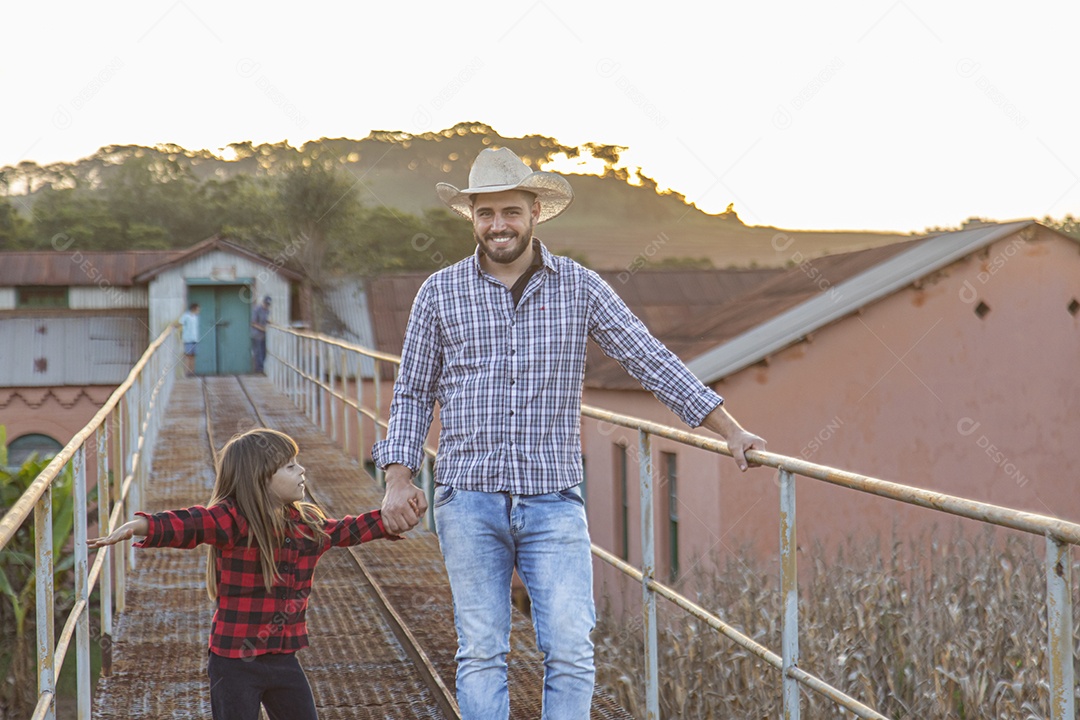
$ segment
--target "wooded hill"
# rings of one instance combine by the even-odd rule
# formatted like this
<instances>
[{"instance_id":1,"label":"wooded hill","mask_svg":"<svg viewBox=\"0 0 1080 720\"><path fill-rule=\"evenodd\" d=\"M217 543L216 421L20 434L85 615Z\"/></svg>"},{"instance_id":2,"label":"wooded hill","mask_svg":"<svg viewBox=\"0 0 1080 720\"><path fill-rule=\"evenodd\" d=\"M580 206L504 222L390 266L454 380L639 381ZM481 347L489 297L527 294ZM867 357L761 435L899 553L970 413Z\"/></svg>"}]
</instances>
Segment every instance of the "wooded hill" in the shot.
<instances>
[{"instance_id":1,"label":"wooded hill","mask_svg":"<svg viewBox=\"0 0 1080 720\"><path fill-rule=\"evenodd\" d=\"M0 171L0 248L50 248L58 237L73 239L83 249L186 247L219 231L270 255L288 243L317 236L323 248L310 260L343 271L371 274L394 269L435 267L468 254L472 248L471 228L442 208L433 190L437 181L465 186L472 161L483 147L507 146L534 168L563 153L572 158L586 154L606 161L605 176L571 175L576 199L569 211L536 231L553 251L569 254L596 269L622 269L657 265L733 267L789 265L805 258L892 243L909 236L859 231L797 231L744 225L733 210L718 216L703 213L676 193L658 193L655 182L617 167L622 147L606 145L567 146L541 135L507 139L483 123L463 123L439 132L417 135L379 130L360 140L322 138L295 149L287 144L234 143L221 155L173 146L109 146L79 161L41 166L27 161Z\"/></svg>"}]
</instances>

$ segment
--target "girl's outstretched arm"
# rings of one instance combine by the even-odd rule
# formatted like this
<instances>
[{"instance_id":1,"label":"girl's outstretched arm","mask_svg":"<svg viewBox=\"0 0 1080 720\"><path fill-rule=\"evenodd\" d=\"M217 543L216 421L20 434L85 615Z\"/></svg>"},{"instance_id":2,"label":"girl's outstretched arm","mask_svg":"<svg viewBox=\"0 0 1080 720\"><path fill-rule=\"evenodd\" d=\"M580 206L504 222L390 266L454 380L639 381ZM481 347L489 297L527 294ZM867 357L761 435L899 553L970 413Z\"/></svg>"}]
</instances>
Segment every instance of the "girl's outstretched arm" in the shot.
<instances>
[{"instance_id":1,"label":"girl's outstretched arm","mask_svg":"<svg viewBox=\"0 0 1080 720\"><path fill-rule=\"evenodd\" d=\"M88 549L94 549L114 544L131 538L136 535L141 536L145 536L148 532L148 523L145 517L140 516L120 526L107 536L87 540Z\"/></svg>"}]
</instances>

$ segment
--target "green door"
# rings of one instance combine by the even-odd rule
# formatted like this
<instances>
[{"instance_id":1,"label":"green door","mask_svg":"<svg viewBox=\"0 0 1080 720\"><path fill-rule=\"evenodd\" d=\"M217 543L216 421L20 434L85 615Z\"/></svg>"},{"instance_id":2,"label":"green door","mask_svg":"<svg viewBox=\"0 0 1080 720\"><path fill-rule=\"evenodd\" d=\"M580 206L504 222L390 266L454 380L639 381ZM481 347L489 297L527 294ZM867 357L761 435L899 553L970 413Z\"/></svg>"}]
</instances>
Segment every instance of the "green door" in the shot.
<instances>
[{"instance_id":1,"label":"green door","mask_svg":"<svg viewBox=\"0 0 1080 720\"><path fill-rule=\"evenodd\" d=\"M188 285L188 303L198 303L200 307L199 323L200 327L200 340L196 350L195 370L197 375L232 375L249 373L251 369L250 310L249 300L252 296L249 287L245 285L208 285Z\"/></svg>"}]
</instances>

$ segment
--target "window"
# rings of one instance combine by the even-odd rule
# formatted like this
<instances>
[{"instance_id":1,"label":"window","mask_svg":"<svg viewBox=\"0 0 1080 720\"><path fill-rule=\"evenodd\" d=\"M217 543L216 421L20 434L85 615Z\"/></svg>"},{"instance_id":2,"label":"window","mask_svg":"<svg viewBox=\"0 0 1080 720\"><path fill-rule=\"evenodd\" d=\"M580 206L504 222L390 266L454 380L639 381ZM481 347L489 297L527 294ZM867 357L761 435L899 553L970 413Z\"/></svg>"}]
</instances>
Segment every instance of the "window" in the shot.
<instances>
[{"instance_id":1,"label":"window","mask_svg":"<svg viewBox=\"0 0 1080 720\"><path fill-rule=\"evenodd\" d=\"M60 443L51 437L43 434L25 434L8 443L8 467L19 468L32 455L36 453L38 461L56 455L63 447Z\"/></svg>"},{"instance_id":2,"label":"window","mask_svg":"<svg viewBox=\"0 0 1080 720\"><path fill-rule=\"evenodd\" d=\"M41 308L69 308L68 295L68 288L63 286L24 286L15 288L17 296L16 303L17 307L30 309Z\"/></svg>"},{"instance_id":3,"label":"window","mask_svg":"<svg viewBox=\"0 0 1080 720\"><path fill-rule=\"evenodd\" d=\"M668 547L669 579L672 583L677 581L680 573L679 558L679 528L677 484L677 457L675 453L666 452L662 453L663 483L666 490L664 496L668 521L667 543Z\"/></svg>"},{"instance_id":4,"label":"window","mask_svg":"<svg viewBox=\"0 0 1080 720\"><path fill-rule=\"evenodd\" d=\"M618 546L618 556L625 561L629 561L629 503L627 482L628 466L628 457L627 446L623 444L614 444L614 451L615 497L616 495L615 533Z\"/></svg>"}]
</instances>

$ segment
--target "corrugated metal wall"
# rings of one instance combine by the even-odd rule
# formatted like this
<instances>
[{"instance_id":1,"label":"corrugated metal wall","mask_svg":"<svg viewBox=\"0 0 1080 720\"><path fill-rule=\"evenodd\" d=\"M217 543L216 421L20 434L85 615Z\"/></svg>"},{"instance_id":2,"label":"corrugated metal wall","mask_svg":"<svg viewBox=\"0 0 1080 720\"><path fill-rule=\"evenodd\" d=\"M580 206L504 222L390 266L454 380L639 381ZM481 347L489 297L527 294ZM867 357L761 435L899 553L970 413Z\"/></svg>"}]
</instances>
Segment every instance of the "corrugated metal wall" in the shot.
<instances>
[{"instance_id":1,"label":"corrugated metal wall","mask_svg":"<svg viewBox=\"0 0 1080 720\"><path fill-rule=\"evenodd\" d=\"M362 282L358 280L343 282L332 288L324 296L329 309L345 327L344 331L337 333L346 341L372 349L376 348L374 333L371 325L366 294ZM360 359L362 376L370 378L374 376L374 362L369 358ZM353 353L347 353L347 373L355 376L357 372L357 356Z\"/></svg>"},{"instance_id":2,"label":"corrugated metal wall","mask_svg":"<svg viewBox=\"0 0 1080 720\"><path fill-rule=\"evenodd\" d=\"M144 319L137 317L36 317L7 319L0 324L0 387L25 387L59 385L107 385L121 383L150 342Z\"/></svg>"},{"instance_id":3,"label":"corrugated metal wall","mask_svg":"<svg viewBox=\"0 0 1080 720\"><path fill-rule=\"evenodd\" d=\"M70 287L68 292L69 308L74 309L108 309L129 308L146 309L148 304L148 293L146 287L121 287L105 285L103 286L76 286Z\"/></svg>"}]
</instances>

